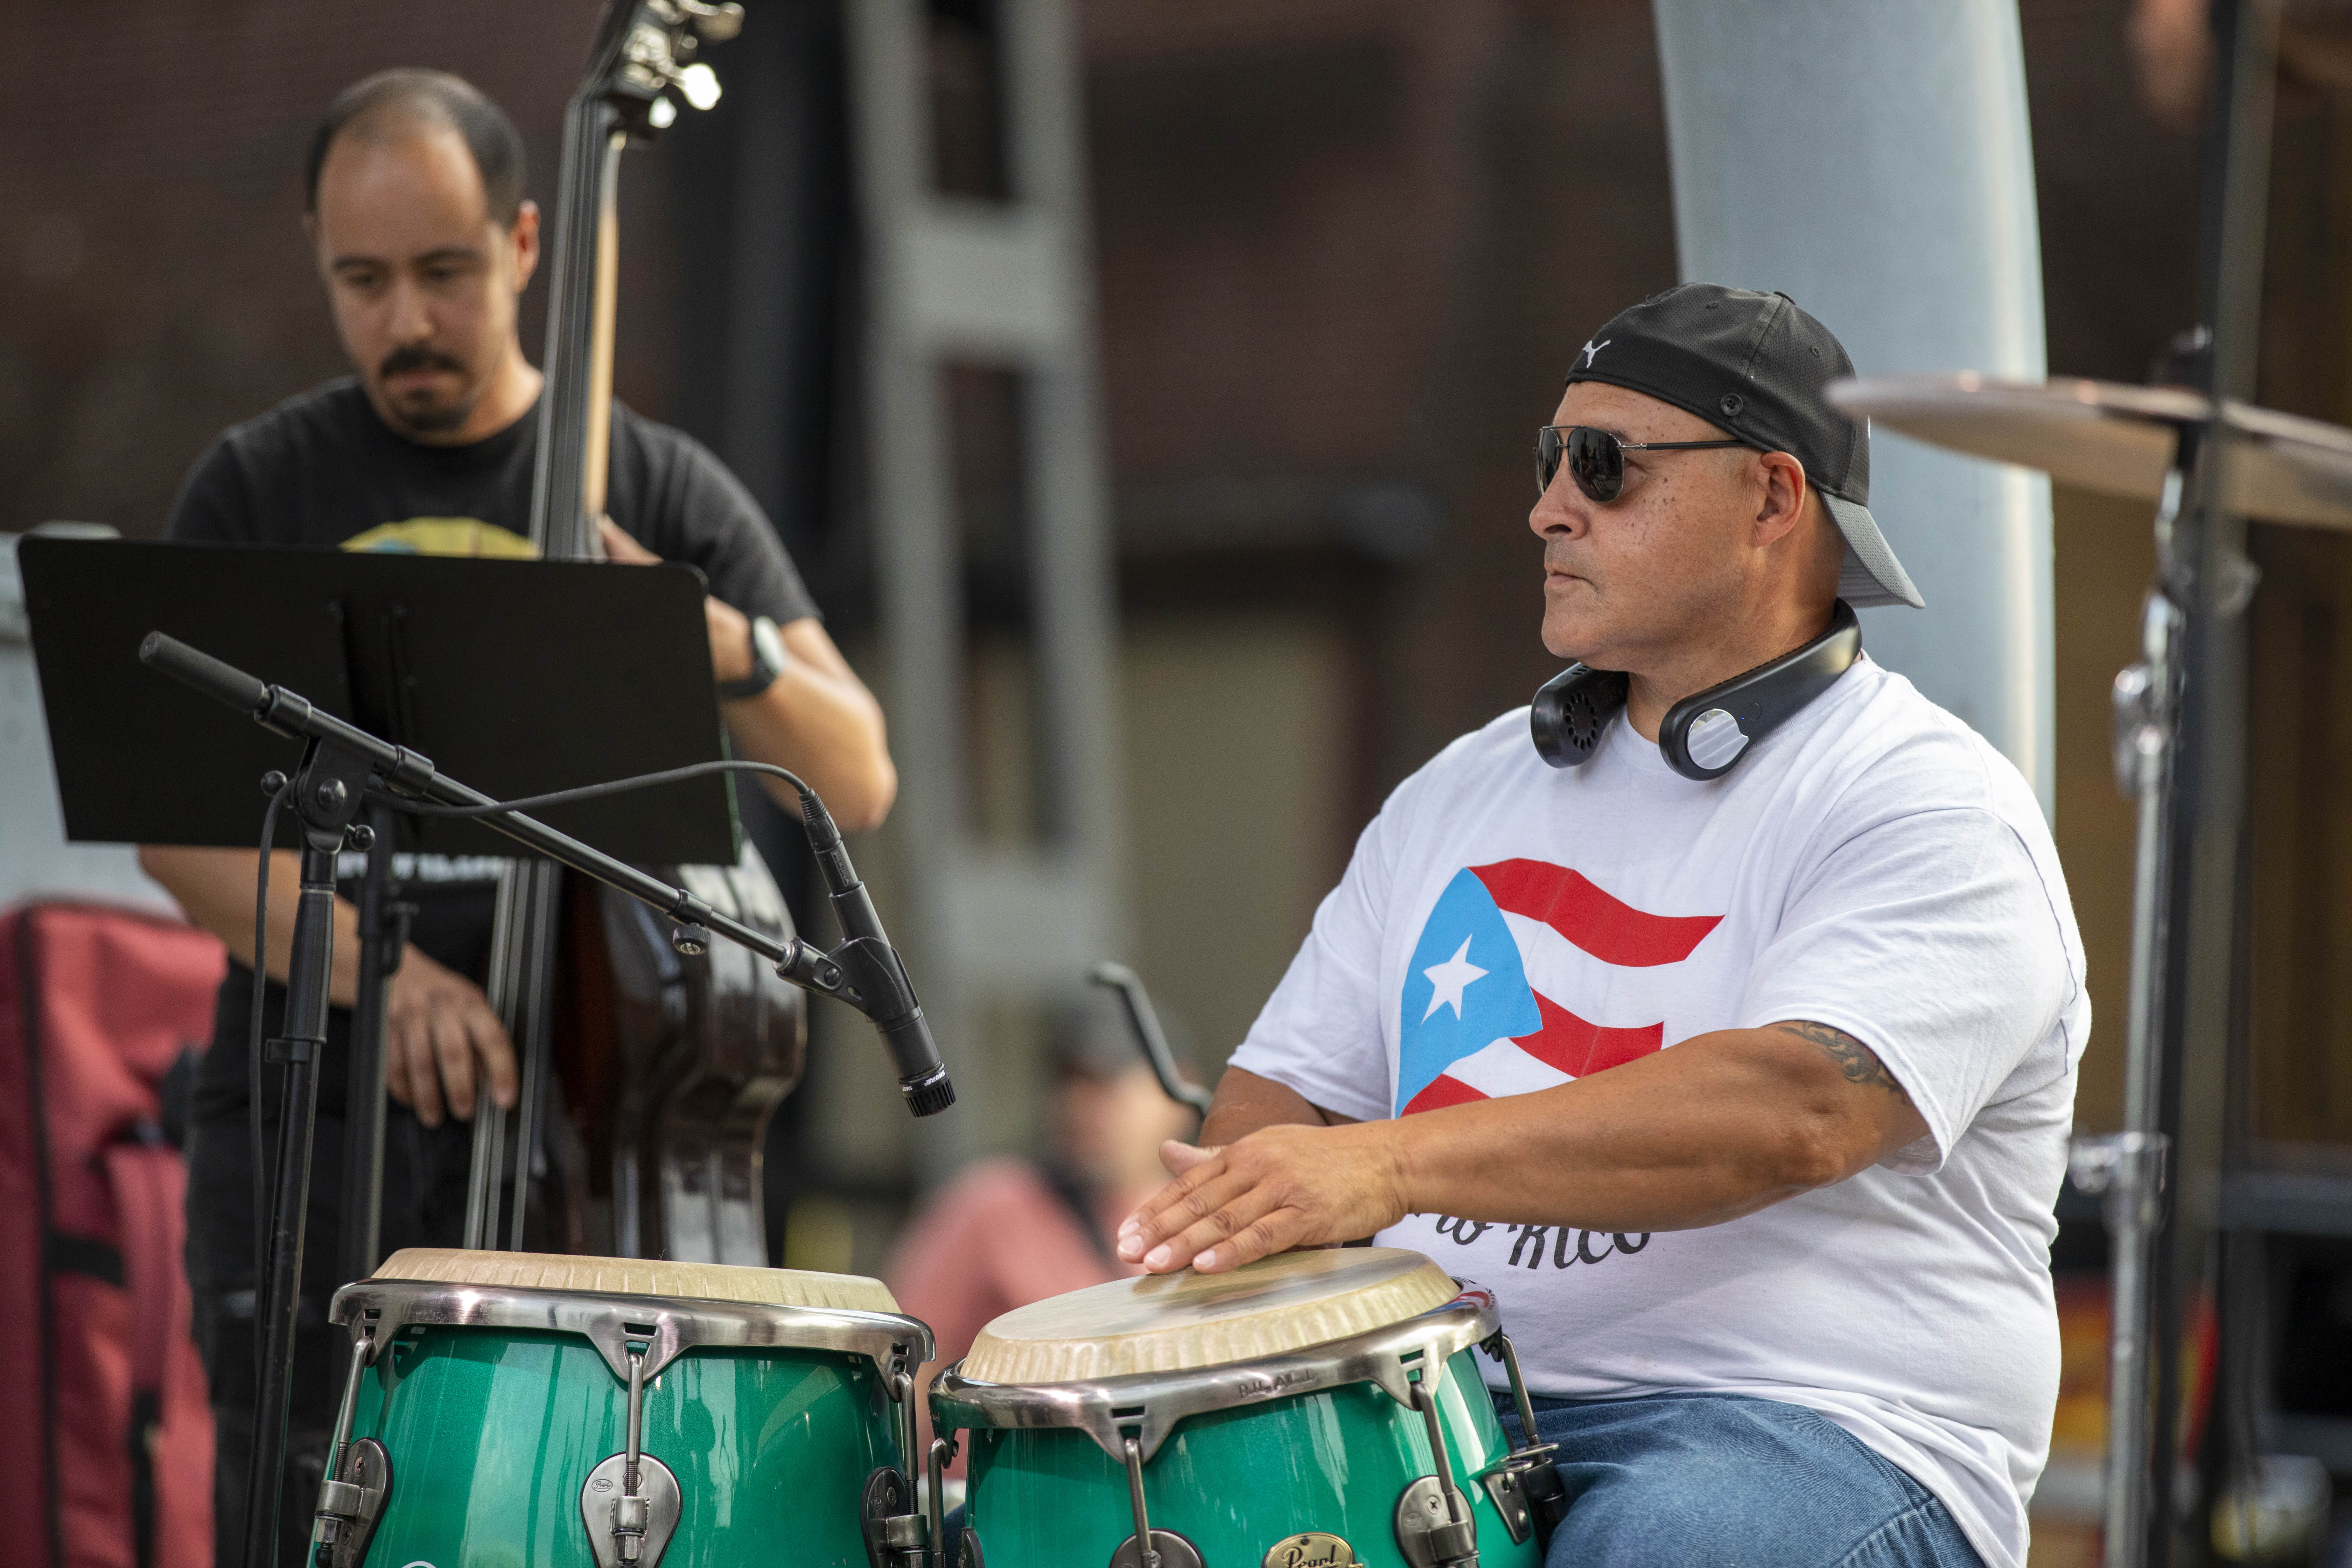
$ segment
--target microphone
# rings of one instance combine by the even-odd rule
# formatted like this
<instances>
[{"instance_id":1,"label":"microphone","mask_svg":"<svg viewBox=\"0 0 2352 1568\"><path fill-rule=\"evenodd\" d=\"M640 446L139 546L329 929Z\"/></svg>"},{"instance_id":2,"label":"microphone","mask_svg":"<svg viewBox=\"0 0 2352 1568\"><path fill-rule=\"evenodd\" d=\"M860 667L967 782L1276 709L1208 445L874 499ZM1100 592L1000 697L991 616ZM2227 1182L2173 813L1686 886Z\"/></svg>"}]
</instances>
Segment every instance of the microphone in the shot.
<instances>
[{"instance_id":1,"label":"microphone","mask_svg":"<svg viewBox=\"0 0 2352 1568\"><path fill-rule=\"evenodd\" d=\"M257 679L159 631L150 631L142 640L138 652L142 662L228 706L257 715L268 705L268 687Z\"/></svg>"},{"instance_id":2,"label":"microphone","mask_svg":"<svg viewBox=\"0 0 2352 1568\"><path fill-rule=\"evenodd\" d=\"M955 1103L954 1090L901 960L888 941L868 895L845 852L838 828L814 792L804 788L801 795L804 826L846 941L829 956L839 963L859 998L857 1007L875 1024L897 1068L900 1090L911 1112L919 1118L939 1113Z\"/></svg>"}]
</instances>

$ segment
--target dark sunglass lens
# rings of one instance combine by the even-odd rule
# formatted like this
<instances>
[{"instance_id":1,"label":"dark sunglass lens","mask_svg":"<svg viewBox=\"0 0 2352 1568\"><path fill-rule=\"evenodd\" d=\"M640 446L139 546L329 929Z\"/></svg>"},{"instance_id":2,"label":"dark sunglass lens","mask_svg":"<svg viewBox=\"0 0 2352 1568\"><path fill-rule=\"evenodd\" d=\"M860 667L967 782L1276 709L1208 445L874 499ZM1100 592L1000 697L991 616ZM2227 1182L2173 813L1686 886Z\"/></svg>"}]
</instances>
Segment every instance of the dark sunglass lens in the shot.
<instances>
[{"instance_id":1,"label":"dark sunglass lens","mask_svg":"<svg viewBox=\"0 0 2352 1568\"><path fill-rule=\"evenodd\" d=\"M1562 452L1562 445L1559 429L1551 426L1539 427L1538 443L1535 450L1539 498L1548 492L1559 467Z\"/></svg>"},{"instance_id":2,"label":"dark sunglass lens","mask_svg":"<svg viewBox=\"0 0 2352 1568\"><path fill-rule=\"evenodd\" d=\"M1582 493L1596 503L1612 502L1622 489L1623 453L1615 438L1603 430L1576 426L1568 432L1566 459L1572 479Z\"/></svg>"}]
</instances>

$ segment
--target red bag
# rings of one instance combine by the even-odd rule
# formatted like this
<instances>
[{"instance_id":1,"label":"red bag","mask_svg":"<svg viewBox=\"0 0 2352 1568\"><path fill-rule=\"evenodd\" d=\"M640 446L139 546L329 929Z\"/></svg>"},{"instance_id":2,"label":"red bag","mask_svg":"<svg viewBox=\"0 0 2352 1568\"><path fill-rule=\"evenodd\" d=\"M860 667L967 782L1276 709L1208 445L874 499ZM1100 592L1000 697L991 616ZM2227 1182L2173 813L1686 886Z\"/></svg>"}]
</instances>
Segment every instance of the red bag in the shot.
<instances>
[{"instance_id":1,"label":"red bag","mask_svg":"<svg viewBox=\"0 0 2352 1568\"><path fill-rule=\"evenodd\" d=\"M46 902L0 914L0 1383L12 1410L0 1423L0 1474L8 1478L16 1516L11 1556L32 1568L211 1568L213 1426L203 1371L190 1335L191 1297L184 1268L185 1166L163 1136L160 1083L184 1049L207 1040L225 953L215 939L180 923L94 906Z\"/></svg>"}]
</instances>

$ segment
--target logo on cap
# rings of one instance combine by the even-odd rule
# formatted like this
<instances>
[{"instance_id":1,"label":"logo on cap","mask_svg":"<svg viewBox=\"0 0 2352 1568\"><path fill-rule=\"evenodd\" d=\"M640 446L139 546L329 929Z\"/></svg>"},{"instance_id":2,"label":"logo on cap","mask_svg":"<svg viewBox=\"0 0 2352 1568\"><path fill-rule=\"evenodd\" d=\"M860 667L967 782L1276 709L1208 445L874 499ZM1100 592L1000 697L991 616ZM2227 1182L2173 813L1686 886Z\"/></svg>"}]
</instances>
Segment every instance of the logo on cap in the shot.
<instances>
[{"instance_id":1,"label":"logo on cap","mask_svg":"<svg viewBox=\"0 0 2352 1568\"><path fill-rule=\"evenodd\" d=\"M1589 340L1582 349L1587 369L1591 367L1598 352L1602 348L1608 347L1612 340L1605 340L1596 345Z\"/></svg>"}]
</instances>

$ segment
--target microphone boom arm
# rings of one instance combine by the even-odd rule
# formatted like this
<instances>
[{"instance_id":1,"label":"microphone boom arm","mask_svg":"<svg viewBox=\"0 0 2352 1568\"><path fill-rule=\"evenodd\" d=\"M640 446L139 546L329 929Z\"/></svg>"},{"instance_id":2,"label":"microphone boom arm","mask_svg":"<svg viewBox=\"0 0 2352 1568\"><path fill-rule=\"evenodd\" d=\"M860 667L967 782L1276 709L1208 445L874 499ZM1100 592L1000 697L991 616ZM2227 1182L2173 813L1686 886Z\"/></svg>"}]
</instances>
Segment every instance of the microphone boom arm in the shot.
<instances>
[{"instance_id":1,"label":"microphone boom arm","mask_svg":"<svg viewBox=\"0 0 2352 1568\"><path fill-rule=\"evenodd\" d=\"M864 916L858 926L845 921L845 942L831 953L794 937L779 940L719 912L704 900L515 810L473 813L473 819L548 858L652 907L679 925L673 941L690 947L699 931L719 935L761 956L786 982L855 1007L877 1024L900 1068L900 1087L913 1114L927 1117L953 1104L954 1089L930 1040L903 965L887 942L835 831L828 847ZM247 715L275 733L335 746L364 761L376 777L368 793L395 808L414 800L450 806L494 807L497 801L439 773L427 756L392 743L320 710L299 695L265 682L160 632L151 633L140 645L141 661ZM803 813L828 829L834 826L812 791L803 794ZM846 915L845 892L835 883L835 909ZM836 869L822 850L819 858L833 883Z\"/></svg>"}]
</instances>

